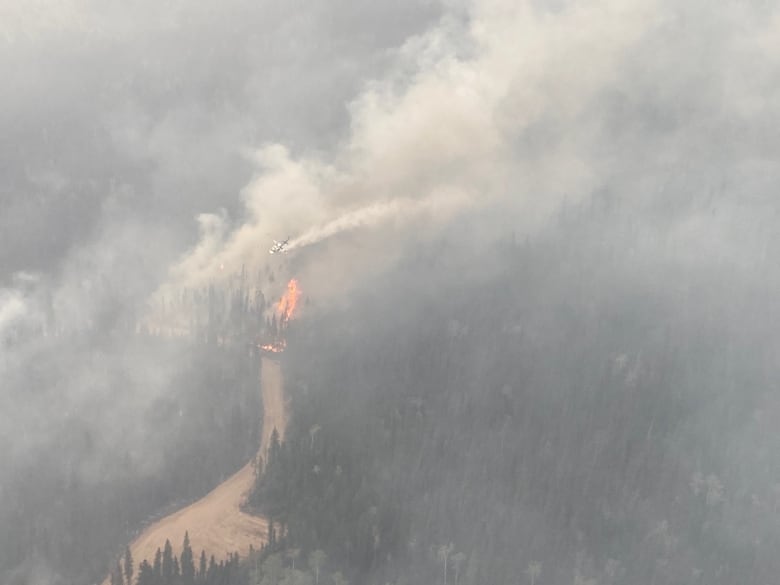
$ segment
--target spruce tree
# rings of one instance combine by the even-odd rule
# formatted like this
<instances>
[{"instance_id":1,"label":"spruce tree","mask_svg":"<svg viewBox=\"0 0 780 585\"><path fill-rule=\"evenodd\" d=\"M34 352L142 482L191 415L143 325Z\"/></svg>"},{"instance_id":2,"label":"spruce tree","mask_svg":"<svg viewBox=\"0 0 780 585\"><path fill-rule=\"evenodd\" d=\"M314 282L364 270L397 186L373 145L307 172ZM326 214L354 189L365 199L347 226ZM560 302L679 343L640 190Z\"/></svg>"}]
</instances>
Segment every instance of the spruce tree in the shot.
<instances>
[{"instance_id":1,"label":"spruce tree","mask_svg":"<svg viewBox=\"0 0 780 585\"><path fill-rule=\"evenodd\" d=\"M277 554L271 554L264 562L262 566L263 579L261 580L262 585L277 585L281 579L284 571L283 564L280 554L276 553Z\"/></svg>"},{"instance_id":2,"label":"spruce tree","mask_svg":"<svg viewBox=\"0 0 780 585\"><path fill-rule=\"evenodd\" d=\"M128 585L133 585L133 580L132 580L134 572L133 561L132 555L129 546L125 549L124 560L124 570L125 580Z\"/></svg>"},{"instance_id":3,"label":"spruce tree","mask_svg":"<svg viewBox=\"0 0 780 585\"><path fill-rule=\"evenodd\" d=\"M268 465L270 466L276 463L278 458L279 452L281 447L280 442L280 436L278 430L274 427L271 434L270 438L270 442L268 450Z\"/></svg>"},{"instance_id":4,"label":"spruce tree","mask_svg":"<svg viewBox=\"0 0 780 585\"><path fill-rule=\"evenodd\" d=\"M115 569L111 571L110 578L110 585L124 585L122 577L122 573L118 562Z\"/></svg>"},{"instance_id":5,"label":"spruce tree","mask_svg":"<svg viewBox=\"0 0 780 585\"><path fill-rule=\"evenodd\" d=\"M173 580L174 569L173 566L173 554L172 547L169 540L166 539L162 556L162 573L163 583L167 585L171 584Z\"/></svg>"},{"instance_id":6,"label":"spruce tree","mask_svg":"<svg viewBox=\"0 0 780 585\"><path fill-rule=\"evenodd\" d=\"M315 584L319 585L319 579L320 571L327 557L323 550L318 549L310 553L309 558L309 568L315 572Z\"/></svg>"},{"instance_id":7,"label":"spruce tree","mask_svg":"<svg viewBox=\"0 0 780 585\"><path fill-rule=\"evenodd\" d=\"M193 585L195 578L195 569L193 555L188 534L188 532L185 532L181 556L181 573L183 585ZM205 557L202 557L202 563L205 564Z\"/></svg>"},{"instance_id":8,"label":"spruce tree","mask_svg":"<svg viewBox=\"0 0 780 585\"><path fill-rule=\"evenodd\" d=\"M153 585L155 580L154 572L152 568L146 560L143 560L139 566L138 576L138 580L136 585Z\"/></svg>"},{"instance_id":9,"label":"spruce tree","mask_svg":"<svg viewBox=\"0 0 780 585\"><path fill-rule=\"evenodd\" d=\"M153 568L153 572L154 580L158 583L162 581L162 553L159 546L155 554Z\"/></svg>"},{"instance_id":10,"label":"spruce tree","mask_svg":"<svg viewBox=\"0 0 780 585\"><path fill-rule=\"evenodd\" d=\"M202 550L200 557L198 575L199 581L205 581L207 572L207 560L205 550Z\"/></svg>"}]
</instances>

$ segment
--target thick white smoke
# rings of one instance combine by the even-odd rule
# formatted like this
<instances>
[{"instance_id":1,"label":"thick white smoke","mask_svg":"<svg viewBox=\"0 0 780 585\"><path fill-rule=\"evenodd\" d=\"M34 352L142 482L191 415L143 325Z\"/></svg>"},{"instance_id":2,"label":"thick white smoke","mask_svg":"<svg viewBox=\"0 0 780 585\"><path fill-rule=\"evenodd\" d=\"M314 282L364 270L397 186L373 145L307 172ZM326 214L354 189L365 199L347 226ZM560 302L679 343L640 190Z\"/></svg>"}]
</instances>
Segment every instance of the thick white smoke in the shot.
<instances>
[{"instance_id":1,"label":"thick white smoke","mask_svg":"<svg viewBox=\"0 0 780 585\"><path fill-rule=\"evenodd\" d=\"M457 207L461 204L455 196L449 198L432 196L422 200L401 198L378 202L365 207L350 211L324 224L310 228L300 235L291 239L284 249L288 252L321 242L326 239L339 234L361 228L368 228L389 221L409 221L427 212L429 213Z\"/></svg>"},{"instance_id":2,"label":"thick white smoke","mask_svg":"<svg viewBox=\"0 0 780 585\"><path fill-rule=\"evenodd\" d=\"M243 191L247 220L235 229L221 216L202 216L203 241L174 268L164 291L202 286L245 265L262 262L273 240L291 236L290 252L340 233L393 221L408 222L425 215L427 230L446 219L454 209L495 199L519 187L510 183L522 175L528 189L551 185L547 197L535 203L536 211L553 209L561 195L575 185L587 188L589 171L574 154L560 148L536 158L526 169L514 159L513 141L519 131L546 111L545 104L549 97L539 87L540 79L560 73L560 67L548 62L557 52L557 38L576 31L582 45L597 43L601 53L619 53L632 32L630 26L611 43L604 42L602 32L580 33L581 19L574 15L550 26L536 15L530 3L507 4L489 2L476 4L468 28L447 18L427 34L410 40L397 51L397 66L388 78L370 82L350 106L351 130L339 150L326 156L292 156L282 145L269 145L254 154L263 172ZM596 90L611 66L605 63L577 88L581 95ZM561 28L547 34L537 28Z\"/></svg>"},{"instance_id":3,"label":"thick white smoke","mask_svg":"<svg viewBox=\"0 0 780 585\"><path fill-rule=\"evenodd\" d=\"M502 202L507 223L520 232L540 226L565 201L570 203L606 187L636 199L657 194L658 185L685 161L694 180L714 171L712 141L731 137L736 124L750 124L757 114L774 114L775 106L757 97L756 82L746 78L742 65L757 58L778 26L778 20L759 21L752 7L730 6L710 16L693 7L663 0L609 0L555 3L528 1L479 0L468 4L467 19L446 16L426 34L408 40L396 53L396 66L389 76L369 82L349 107L351 128L336 152L293 155L281 145L264 146L254 154L262 171L242 192L247 219L235 227L223 216L202 216L204 240L174 268L164 290L203 286L246 265L263 265L273 240L291 236L290 253L343 232L395 222L411 223L424 216L427 231L446 221L453 209ZM752 158L750 141L737 141L730 154L733 168ZM768 70L765 63L753 69L764 76ZM716 41L721 51L707 51Z\"/></svg>"}]
</instances>

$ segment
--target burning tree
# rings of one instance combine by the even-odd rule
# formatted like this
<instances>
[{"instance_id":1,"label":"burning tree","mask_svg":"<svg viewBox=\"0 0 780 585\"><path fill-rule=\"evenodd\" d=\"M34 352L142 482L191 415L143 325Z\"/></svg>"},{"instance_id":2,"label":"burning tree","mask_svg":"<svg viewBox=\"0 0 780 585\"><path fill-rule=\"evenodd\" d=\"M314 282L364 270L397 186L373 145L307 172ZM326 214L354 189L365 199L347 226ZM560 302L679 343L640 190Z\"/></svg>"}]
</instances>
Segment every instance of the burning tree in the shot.
<instances>
[{"instance_id":1,"label":"burning tree","mask_svg":"<svg viewBox=\"0 0 780 585\"><path fill-rule=\"evenodd\" d=\"M288 283L285 291L278 303L273 317L275 325L272 332L273 340L269 343L260 345L260 348L266 351L277 353L283 351L286 346L286 342L284 338L284 333L289 321L293 318L301 296L301 291L297 279L293 278Z\"/></svg>"}]
</instances>

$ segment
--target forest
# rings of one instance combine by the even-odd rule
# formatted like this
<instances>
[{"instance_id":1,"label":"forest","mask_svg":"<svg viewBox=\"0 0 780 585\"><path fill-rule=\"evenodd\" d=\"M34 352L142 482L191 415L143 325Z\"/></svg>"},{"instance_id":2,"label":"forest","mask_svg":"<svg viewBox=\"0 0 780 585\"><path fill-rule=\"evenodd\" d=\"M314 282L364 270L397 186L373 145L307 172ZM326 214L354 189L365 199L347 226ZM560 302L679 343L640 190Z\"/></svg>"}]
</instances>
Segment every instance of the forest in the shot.
<instances>
[{"instance_id":1,"label":"forest","mask_svg":"<svg viewBox=\"0 0 780 585\"><path fill-rule=\"evenodd\" d=\"M326 573L327 555L321 550L313 550L306 561L301 558L296 569L296 561L300 556L300 549L287 547L283 541L277 541L272 527L269 540L256 551L251 547L247 558L241 560L237 553L217 562L212 554L209 558L203 550L196 559L190 546L189 535L185 533L179 557L175 553L169 540L157 551L152 562L144 560L136 568L129 546L110 574L110 585L317 585L321 582L330 585L349 585L340 572Z\"/></svg>"},{"instance_id":2,"label":"forest","mask_svg":"<svg viewBox=\"0 0 780 585\"><path fill-rule=\"evenodd\" d=\"M386 278L355 293L347 310L318 312L293 324L285 364L293 416L284 443L273 448L255 490L255 505L279 523L289 545L305 552L321 549L356 583L562 583L593 584L762 583L780 570L772 551L778 542L776 478L777 452L751 449L749 444L773 444L770 418L778 407L765 390L778 365L772 359L772 325L762 319L762 310L779 303L759 277L725 288L716 285L716 272L685 271L674 250L659 258L638 248L630 211L602 197L563 212L543 239L498 238L488 255L450 252L452 240L411 251Z\"/></svg>"},{"instance_id":3,"label":"forest","mask_svg":"<svg viewBox=\"0 0 780 585\"><path fill-rule=\"evenodd\" d=\"M761 278L746 277L726 289L714 285L717 272L687 271L673 249L665 256L647 253L637 241L630 212L604 195L561 212L542 237L519 240L512 233L498 235L488 249L468 251L454 233L406 251L391 271L355 290L341 308L312 301L281 332L276 319L262 318L246 291L214 289L177 300L192 310L193 335L182 338L140 328L136 342L179 357L179 373L170 395L148 406L144 426L166 430L160 475L145 478L131 462L114 485L84 486L62 474L73 465L49 453L39 461L51 476L37 491L5 492L16 505L2 526L30 526L29 530L3 532L5 563L35 544L73 584L109 571L113 585L229 585L483 583L657 584L761 582L780 570L772 550L780 540L777 524L777 451L750 445L772 445L777 405L765 389L775 372L772 325L761 312L778 303ZM190 548L186 535L177 555L168 541L153 559L134 566L128 551L118 555L140 521L198 498L252 456L260 432L257 349L246 350L255 330L273 338L284 335L287 349L274 357L282 362L291 418L283 441L275 430L266 456L257 461L256 485L246 506L270 520L269 541L244 557L217 559ZM89 438L73 420L63 436L88 448ZM51 494L65 485L60 501Z\"/></svg>"},{"instance_id":4,"label":"forest","mask_svg":"<svg viewBox=\"0 0 780 585\"><path fill-rule=\"evenodd\" d=\"M763 0L717 2L665 0L327 0L312 2L258 0L102 2L97 0L0 0L0 470L0 585L443 585L768 585L780 576L780 196L780 4ZM226 486L234 488L229 508L249 526L212 558L201 529L225 526L207 514L133 560L129 553L151 526ZM268 443L270 414L282 422Z\"/></svg>"}]
</instances>

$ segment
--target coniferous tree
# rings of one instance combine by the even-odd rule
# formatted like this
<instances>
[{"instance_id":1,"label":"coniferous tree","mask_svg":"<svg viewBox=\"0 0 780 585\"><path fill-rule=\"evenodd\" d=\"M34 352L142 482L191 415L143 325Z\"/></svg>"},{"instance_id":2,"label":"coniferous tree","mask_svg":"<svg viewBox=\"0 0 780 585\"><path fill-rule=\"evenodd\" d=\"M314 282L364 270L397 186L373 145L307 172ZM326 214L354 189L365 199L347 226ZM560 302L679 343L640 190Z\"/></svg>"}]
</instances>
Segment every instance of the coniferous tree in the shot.
<instances>
[{"instance_id":1,"label":"coniferous tree","mask_svg":"<svg viewBox=\"0 0 780 585\"><path fill-rule=\"evenodd\" d=\"M315 573L315 584L318 585L319 583L319 579L320 571L327 557L324 551L318 549L309 554L309 566Z\"/></svg>"},{"instance_id":2,"label":"coniferous tree","mask_svg":"<svg viewBox=\"0 0 780 585\"><path fill-rule=\"evenodd\" d=\"M207 560L205 550L202 549L200 557L199 565L198 576L199 581L204 582L206 578L207 572Z\"/></svg>"},{"instance_id":3,"label":"coniferous tree","mask_svg":"<svg viewBox=\"0 0 780 585\"><path fill-rule=\"evenodd\" d=\"M158 583L162 582L162 550L158 547L155 554L153 567L154 582Z\"/></svg>"},{"instance_id":4,"label":"coniferous tree","mask_svg":"<svg viewBox=\"0 0 780 585\"><path fill-rule=\"evenodd\" d=\"M276 553L269 556L264 562L262 566L263 578L260 585L278 585L283 573L283 565L281 557L278 553Z\"/></svg>"},{"instance_id":5,"label":"coniferous tree","mask_svg":"<svg viewBox=\"0 0 780 585\"><path fill-rule=\"evenodd\" d=\"M124 558L124 574L127 585L133 585L133 577L134 573L133 560L131 552L129 546L127 546L125 551Z\"/></svg>"},{"instance_id":6,"label":"coniferous tree","mask_svg":"<svg viewBox=\"0 0 780 585\"><path fill-rule=\"evenodd\" d=\"M188 532L185 532L181 556L181 573L183 585L193 585L195 578L195 569L193 555L188 534ZM201 560L205 565L205 557Z\"/></svg>"},{"instance_id":7,"label":"coniferous tree","mask_svg":"<svg viewBox=\"0 0 780 585\"><path fill-rule=\"evenodd\" d=\"M292 548L288 549L287 554L288 558L290 558L291 562L291 567L294 571L295 569L295 563L296 559L300 556L300 552L301 552L299 548Z\"/></svg>"},{"instance_id":8,"label":"coniferous tree","mask_svg":"<svg viewBox=\"0 0 780 585\"><path fill-rule=\"evenodd\" d=\"M124 585L121 568L118 562L117 565L111 572L110 577L110 581L111 585Z\"/></svg>"},{"instance_id":9,"label":"coniferous tree","mask_svg":"<svg viewBox=\"0 0 780 585\"><path fill-rule=\"evenodd\" d=\"M161 569L163 582L164 585L168 585L172 583L172 579L174 574L173 559L173 554L172 547L169 540L166 539L162 556L162 565Z\"/></svg>"},{"instance_id":10,"label":"coniferous tree","mask_svg":"<svg viewBox=\"0 0 780 585\"><path fill-rule=\"evenodd\" d=\"M153 569L146 560L143 560L139 566L138 575L137 585L153 585L155 580L154 570Z\"/></svg>"},{"instance_id":11,"label":"coniferous tree","mask_svg":"<svg viewBox=\"0 0 780 585\"><path fill-rule=\"evenodd\" d=\"M271 434L270 439L268 459L270 464L271 460L276 461L281 447L280 442L280 436L278 431L275 426Z\"/></svg>"},{"instance_id":12,"label":"coniferous tree","mask_svg":"<svg viewBox=\"0 0 780 585\"><path fill-rule=\"evenodd\" d=\"M276 542L276 533L273 519L269 519L268 542L269 547L275 546Z\"/></svg>"}]
</instances>

